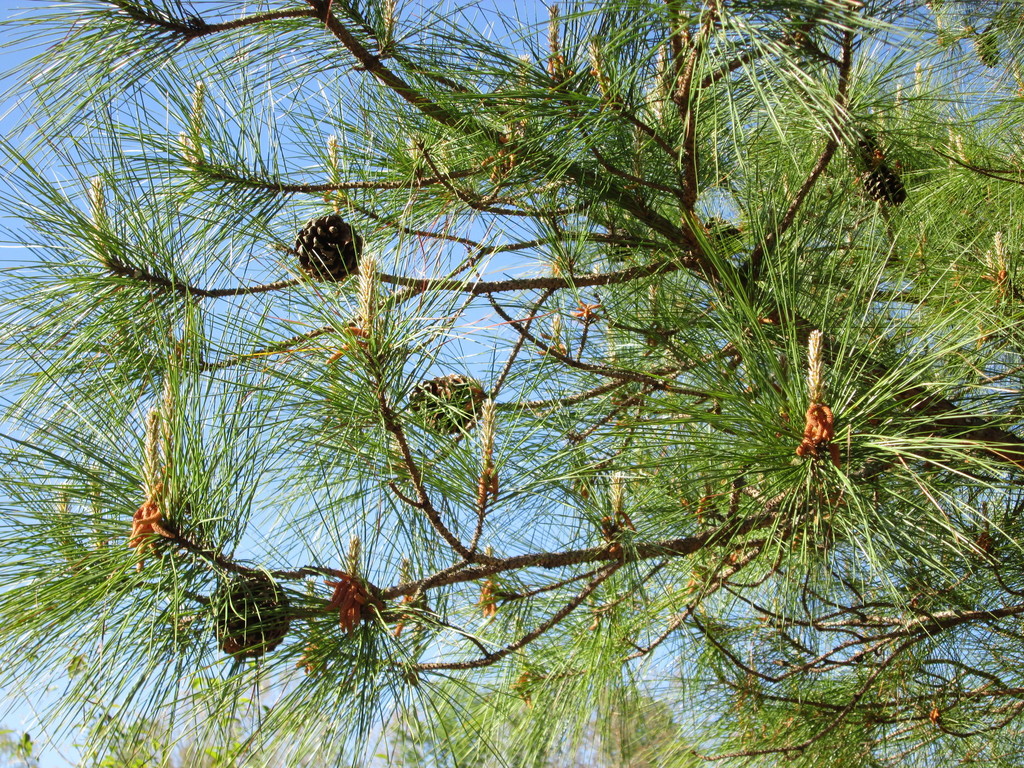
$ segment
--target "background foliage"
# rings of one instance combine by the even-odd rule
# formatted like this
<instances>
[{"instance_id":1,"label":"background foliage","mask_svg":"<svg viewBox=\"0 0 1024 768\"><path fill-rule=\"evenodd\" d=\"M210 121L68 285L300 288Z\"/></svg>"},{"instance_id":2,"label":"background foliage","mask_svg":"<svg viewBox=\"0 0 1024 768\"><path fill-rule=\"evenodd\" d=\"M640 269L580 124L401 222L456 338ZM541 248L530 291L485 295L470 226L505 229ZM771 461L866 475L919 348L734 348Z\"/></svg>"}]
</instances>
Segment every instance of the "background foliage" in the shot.
<instances>
[{"instance_id":1,"label":"background foliage","mask_svg":"<svg viewBox=\"0 0 1024 768\"><path fill-rule=\"evenodd\" d=\"M6 171L0 201L34 260L4 273L0 648L0 680L63 685L54 721L87 720L86 763L137 759L169 766L199 744L212 765L700 765L1020 765L1024 750L1021 374L1022 14L1016 3L894 0L622 0L500 9L369 0L218 2L91 0L34 6L7 31L39 54L22 70L22 126L2 142ZM335 214L363 240L330 243L327 252L357 260L331 278L309 264L306 222ZM237 583L265 585L240 598Z\"/></svg>"}]
</instances>

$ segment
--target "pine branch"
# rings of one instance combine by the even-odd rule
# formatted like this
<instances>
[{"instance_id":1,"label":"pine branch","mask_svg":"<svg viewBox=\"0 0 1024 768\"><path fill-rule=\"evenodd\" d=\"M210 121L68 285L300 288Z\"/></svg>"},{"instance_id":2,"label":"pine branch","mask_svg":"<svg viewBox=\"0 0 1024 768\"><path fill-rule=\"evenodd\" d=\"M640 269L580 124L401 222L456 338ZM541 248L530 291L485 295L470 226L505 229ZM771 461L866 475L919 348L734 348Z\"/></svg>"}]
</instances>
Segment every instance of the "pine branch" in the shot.
<instances>
[{"instance_id":1,"label":"pine branch","mask_svg":"<svg viewBox=\"0 0 1024 768\"><path fill-rule=\"evenodd\" d=\"M548 38L508 17L482 30L470 9L413 9L389 0L312 0L271 11L160 0L108 0L41 11L21 28L39 52L13 93L25 112L0 144L11 177L0 189L0 209L31 253L3 273L0 342L9 392L0 407L0 592L1 683L67 682L55 712L104 701L109 717L83 740L96 763L147 744L153 711L195 726L204 748L235 763L258 751L270 765L360 764L378 753L410 765L442 753L461 763L678 762L683 752L725 762L908 763L1002 758L1016 747L1024 681L1005 650L1023 641L1021 330L1016 313L1016 171L966 160L1005 157L1022 130L1004 62L1024 27L1010 12L977 6L957 44L958 10L845 0L824 3L620 2L548 12ZM228 265L272 248L304 275L251 286ZM654 684L660 659L684 657L692 717L671 723L672 691ZM249 728L228 710L256 681L281 694ZM875 205L904 195L899 162L912 166L924 196L896 209ZM149 762L185 762L162 748ZM183 690L198 668L204 684Z\"/></svg>"},{"instance_id":2,"label":"pine branch","mask_svg":"<svg viewBox=\"0 0 1024 768\"><path fill-rule=\"evenodd\" d=\"M171 33L181 38L186 43L202 37L264 24L277 20L299 18L316 17L315 11L300 9L292 9L254 14L229 21L210 24L197 15L191 15L185 18L175 18L169 15L160 15L152 12L130 0L107 0L110 4L115 6L139 23Z\"/></svg>"},{"instance_id":3,"label":"pine branch","mask_svg":"<svg viewBox=\"0 0 1024 768\"><path fill-rule=\"evenodd\" d=\"M385 65L380 58L363 46L331 10L331 3L320 0L307 0L317 18L324 24L327 29L355 58L363 69L375 77L379 82L410 104L441 125L455 129L460 132L470 130L488 138L496 145L504 144L506 140L501 133L485 126L475 119L454 114L421 93Z\"/></svg>"},{"instance_id":4,"label":"pine branch","mask_svg":"<svg viewBox=\"0 0 1024 768\"><path fill-rule=\"evenodd\" d=\"M564 277L512 278L504 280L467 282L448 279L422 279L396 275L381 275L381 281L400 286L419 288L421 292L434 291L457 291L479 296L497 293L537 290L558 290L566 288L581 288L629 283L639 279L671 273L680 269L684 265L663 261L659 261L614 272Z\"/></svg>"},{"instance_id":5,"label":"pine branch","mask_svg":"<svg viewBox=\"0 0 1024 768\"><path fill-rule=\"evenodd\" d=\"M328 29L370 74L404 100L441 125L461 133L485 137L496 148L504 147L513 153L517 150L516 143L507 136L479 123L475 118L453 114L422 94L389 69L355 39L348 30L330 11L330 4L317 0L306 0L313 6ZM565 171L569 178L594 192L603 199L622 206L640 220L672 242L683 246L688 252L683 258L685 266L707 272L713 272L713 268L701 252L699 243L686 226L681 230L661 215L653 211L640 200L609 184L592 172L574 163L557 162L566 166Z\"/></svg>"},{"instance_id":6,"label":"pine branch","mask_svg":"<svg viewBox=\"0 0 1024 768\"><path fill-rule=\"evenodd\" d=\"M207 163L191 168L205 180L230 184L249 189L257 189L282 194L304 194L318 197L334 192L343 192L357 190L394 190L417 189L435 186L446 186L454 179L470 178L486 172L486 163L475 168L441 172L431 177L412 176L408 179L394 180L347 181L343 182L314 184L306 183L292 183L277 179L251 176L242 174L227 166L212 166Z\"/></svg>"},{"instance_id":7,"label":"pine branch","mask_svg":"<svg viewBox=\"0 0 1024 768\"><path fill-rule=\"evenodd\" d=\"M778 516L770 514L727 523L694 536L650 542L635 542L622 554L611 551L606 544L596 547L556 552L540 552L501 558L495 557L488 563L468 566L454 571L382 589L378 592L382 599L392 599L442 586L479 580L500 573L531 568L551 569L583 564L612 561L626 563L664 557L686 557L706 548L722 545L753 531L770 527L778 523Z\"/></svg>"},{"instance_id":8,"label":"pine branch","mask_svg":"<svg viewBox=\"0 0 1024 768\"><path fill-rule=\"evenodd\" d=\"M885 661L873 670L867 677L865 682L851 699L836 715L834 719L806 740L795 745L776 748L744 750L712 756L708 756L697 753L700 758L711 762L740 757L752 757L768 754L784 754L803 751L838 728L854 709L863 697L870 691L876 680L888 666L894 662L902 653L914 645L918 641L914 640L905 642L896 648Z\"/></svg>"},{"instance_id":9,"label":"pine branch","mask_svg":"<svg viewBox=\"0 0 1024 768\"><path fill-rule=\"evenodd\" d=\"M220 298L255 294L286 289L301 284L301 279L287 279L261 285L219 289L204 289L193 286L183 281L172 279L136 266L130 266L115 258L106 256L103 264L113 273L119 276L133 279L172 292L191 297L202 298Z\"/></svg>"}]
</instances>

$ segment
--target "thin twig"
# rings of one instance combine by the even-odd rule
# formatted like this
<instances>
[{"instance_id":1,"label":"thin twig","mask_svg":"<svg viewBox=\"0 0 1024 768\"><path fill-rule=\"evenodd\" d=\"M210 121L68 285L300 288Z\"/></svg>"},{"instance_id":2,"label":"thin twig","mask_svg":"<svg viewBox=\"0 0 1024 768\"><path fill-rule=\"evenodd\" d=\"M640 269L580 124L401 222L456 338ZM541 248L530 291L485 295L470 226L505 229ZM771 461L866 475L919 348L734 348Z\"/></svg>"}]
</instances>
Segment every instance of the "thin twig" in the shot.
<instances>
[{"instance_id":1,"label":"thin twig","mask_svg":"<svg viewBox=\"0 0 1024 768\"><path fill-rule=\"evenodd\" d=\"M438 123L464 132L472 123L472 132L481 133L497 144L503 143L504 137L500 132L485 126L482 122L465 116L452 113L424 95L383 64L381 58L367 50L332 12L330 1L316 0L307 0L314 10L317 18L322 21L327 29L357 60L363 69L404 100Z\"/></svg>"},{"instance_id":2,"label":"thin twig","mask_svg":"<svg viewBox=\"0 0 1024 768\"><path fill-rule=\"evenodd\" d=\"M593 388L570 396L540 400L524 401L519 403L499 404L499 408L508 408L537 410L547 408L568 406L604 395L629 383L624 381L612 381Z\"/></svg>"},{"instance_id":3,"label":"thin twig","mask_svg":"<svg viewBox=\"0 0 1024 768\"><path fill-rule=\"evenodd\" d=\"M496 399L526 339L523 335L520 335L515 344L507 360L495 382L489 395L492 400ZM555 292L552 290L546 290L536 302L526 321L524 327L528 330L543 303Z\"/></svg>"},{"instance_id":4,"label":"thin twig","mask_svg":"<svg viewBox=\"0 0 1024 768\"><path fill-rule=\"evenodd\" d=\"M837 91L833 113L830 120L831 128L825 147L812 169L792 199L782 219L774 231L768 233L762 242L757 244L749 259L750 281L752 282L760 276L764 254L773 248L782 236L794 222L797 214L813 188L831 160L839 146L840 127L847 110L850 71L852 67L854 34L852 30L846 30L843 37L842 54L839 70Z\"/></svg>"},{"instance_id":5,"label":"thin twig","mask_svg":"<svg viewBox=\"0 0 1024 768\"><path fill-rule=\"evenodd\" d=\"M460 662L436 662L416 665L416 669L420 671L463 670L489 666L527 645L563 620L581 604L610 576L620 567L621 563L615 562L605 567L581 592L562 608L546 620L514 642L475 660Z\"/></svg>"},{"instance_id":6,"label":"thin twig","mask_svg":"<svg viewBox=\"0 0 1024 768\"><path fill-rule=\"evenodd\" d=\"M768 754L775 754L797 752L805 749L835 730L845 719L872 687L875 681L885 669L895 661L897 657L918 641L910 640L901 645L881 664L870 673L864 683L851 699L838 713L835 718L817 732L801 743L786 747L747 750L713 756L708 756L697 753L697 756L707 761L716 761L741 757L751 757Z\"/></svg>"},{"instance_id":7,"label":"thin twig","mask_svg":"<svg viewBox=\"0 0 1024 768\"><path fill-rule=\"evenodd\" d=\"M252 352L231 357L225 360L209 363L205 363L200 367L203 372L225 369L252 359L261 358L271 355L287 353L298 351L297 346L323 335L338 332L334 326L323 326L314 330L285 339L277 343Z\"/></svg>"},{"instance_id":8,"label":"thin twig","mask_svg":"<svg viewBox=\"0 0 1024 768\"><path fill-rule=\"evenodd\" d=\"M671 187L636 176L620 169L613 165L600 151L597 147L592 147L591 152L605 170L614 175L624 179L635 185L644 187L669 194L678 199L682 200L686 197L682 189Z\"/></svg>"},{"instance_id":9,"label":"thin twig","mask_svg":"<svg viewBox=\"0 0 1024 768\"><path fill-rule=\"evenodd\" d=\"M957 164L964 168L981 175L1001 181L1022 185L1024 185L1024 171L1020 171L1011 169L1000 169L986 168L969 163L958 158L947 154L935 147L931 147L935 152L944 158ZM1011 174L1018 178L1010 178Z\"/></svg>"},{"instance_id":10,"label":"thin twig","mask_svg":"<svg viewBox=\"0 0 1024 768\"><path fill-rule=\"evenodd\" d=\"M478 561L480 557L467 548L443 522L428 493L423 481L420 469L413 455L404 431L394 412L383 393L378 391L378 403L385 429L392 434L400 450L405 468L416 494L416 501L410 504L424 513L433 527L455 552L468 562ZM405 500L405 496L399 496Z\"/></svg>"},{"instance_id":11,"label":"thin twig","mask_svg":"<svg viewBox=\"0 0 1024 768\"><path fill-rule=\"evenodd\" d=\"M499 315L515 330L547 355L570 367L608 377L645 384L655 389L704 398L711 398L710 394L701 390L676 386L669 381L642 373L600 365L584 363L559 352L538 339L518 321L514 320L493 298L489 297L492 306Z\"/></svg>"}]
</instances>

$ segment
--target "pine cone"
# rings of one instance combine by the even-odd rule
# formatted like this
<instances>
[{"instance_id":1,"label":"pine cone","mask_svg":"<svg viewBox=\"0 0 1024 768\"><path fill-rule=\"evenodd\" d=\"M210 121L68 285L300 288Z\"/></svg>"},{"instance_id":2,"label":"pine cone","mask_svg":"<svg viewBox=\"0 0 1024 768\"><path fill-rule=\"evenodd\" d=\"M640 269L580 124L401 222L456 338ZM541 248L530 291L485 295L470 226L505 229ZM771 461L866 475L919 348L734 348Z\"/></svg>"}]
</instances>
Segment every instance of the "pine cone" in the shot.
<instances>
[{"instance_id":1,"label":"pine cone","mask_svg":"<svg viewBox=\"0 0 1024 768\"><path fill-rule=\"evenodd\" d=\"M713 217L704 222L704 226L709 236L722 239L728 239L737 238L742 236L742 230L732 223L720 217Z\"/></svg>"},{"instance_id":2,"label":"pine cone","mask_svg":"<svg viewBox=\"0 0 1024 768\"><path fill-rule=\"evenodd\" d=\"M873 170L865 176L863 181L865 190L871 199L891 205L898 205L906 200L906 190L898 174L891 170L883 161Z\"/></svg>"},{"instance_id":3,"label":"pine cone","mask_svg":"<svg viewBox=\"0 0 1024 768\"><path fill-rule=\"evenodd\" d=\"M211 598L210 605L212 611L215 634L221 650L239 660L259 657L277 647L287 633L290 623L289 603L286 594L271 577L263 573L258 572L233 577L218 588Z\"/></svg>"},{"instance_id":4,"label":"pine cone","mask_svg":"<svg viewBox=\"0 0 1024 768\"><path fill-rule=\"evenodd\" d=\"M885 161L884 154L878 145L874 135L866 131L858 142L861 164L867 171L861 178L865 190L870 198L877 202L883 202L889 205L898 205L904 202L907 196L905 188L900 177Z\"/></svg>"},{"instance_id":5,"label":"pine cone","mask_svg":"<svg viewBox=\"0 0 1024 768\"><path fill-rule=\"evenodd\" d=\"M449 434L455 434L471 428L479 415L479 407L485 398L484 391L478 381L459 374L452 374L422 382L414 387L410 397L410 406L413 411L420 413L427 426L432 430Z\"/></svg>"},{"instance_id":6,"label":"pine cone","mask_svg":"<svg viewBox=\"0 0 1024 768\"><path fill-rule=\"evenodd\" d=\"M994 30L989 30L980 34L974 38L975 49L980 61L987 67L998 67L1000 60L1000 52L998 36Z\"/></svg>"},{"instance_id":7,"label":"pine cone","mask_svg":"<svg viewBox=\"0 0 1024 768\"><path fill-rule=\"evenodd\" d=\"M352 227L335 213L310 220L299 233L295 243L295 249L298 254L300 268L313 278L330 281L340 281L357 271L359 257L362 247L362 238L353 231Z\"/></svg>"}]
</instances>

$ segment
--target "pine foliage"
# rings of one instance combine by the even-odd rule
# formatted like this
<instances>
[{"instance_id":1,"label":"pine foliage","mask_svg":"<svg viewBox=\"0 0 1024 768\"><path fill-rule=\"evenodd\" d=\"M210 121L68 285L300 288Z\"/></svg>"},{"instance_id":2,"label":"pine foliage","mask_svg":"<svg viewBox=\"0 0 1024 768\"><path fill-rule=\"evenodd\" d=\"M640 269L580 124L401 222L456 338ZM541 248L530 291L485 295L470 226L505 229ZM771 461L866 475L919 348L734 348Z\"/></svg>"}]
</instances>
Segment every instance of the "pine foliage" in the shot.
<instances>
[{"instance_id":1,"label":"pine foliage","mask_svg":"<svg viewBox=\"0 0 1024 768\"><path fill-rule=\"evenodd\" d=\"M1024 410L1024 290L1021 283L1024 18L1014 3L946 0L628 0L459 6L394 0L91 0L46 3L10 20L4 34L37 52L20 72L19 125L0 142L6 173L0 204L25 263L3 270L0 349L5 382L0 419L0 685L60 687L50 720L68 727L87 714L86 765L160 728L168 766L183 744L207 744L227 765L592 765L1013 766L1024 760Z\"/></svg>"}]
</instances>

